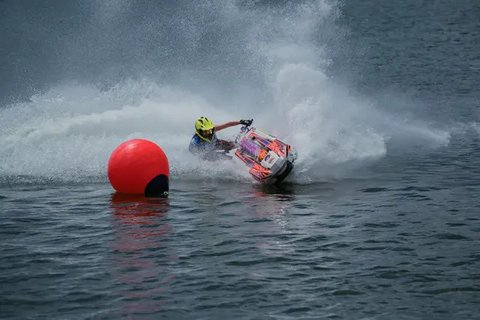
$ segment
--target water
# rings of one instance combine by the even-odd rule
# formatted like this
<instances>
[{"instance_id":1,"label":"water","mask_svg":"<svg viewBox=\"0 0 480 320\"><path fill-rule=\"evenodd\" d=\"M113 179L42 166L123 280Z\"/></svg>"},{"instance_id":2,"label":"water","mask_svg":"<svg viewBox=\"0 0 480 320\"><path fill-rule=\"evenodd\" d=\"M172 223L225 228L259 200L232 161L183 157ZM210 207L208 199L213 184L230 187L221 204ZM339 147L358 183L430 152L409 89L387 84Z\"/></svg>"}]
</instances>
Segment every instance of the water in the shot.
<instances>
[{"instance_id":1,"label":"water","mask_svg":"<svg viewBox=\"0 0 480 320\"><path fill-rule=\"evenodd\" d=\"M353 180L304 186L288 184L280 189L264 189L258 186L220 182L198 183L193 189L191 183L175 181L170 200L123 199L111 195L111 190L104 185L44 187L33 186L3 190L2 206L9 215L2 218L2 313L4 318L109 318L130 317L190 319L235 318L459 318L474 319L479 301L478 274L479 253L477 245L479 228L478 203L463 196L479 188L477 184L443 187L415 183L406 177L405 182L383 179Z\"/></svg>"},{"instance_id":2,"label":"water","mask_svg":"<svg viewBox=\"0 0 480 320\"><path fill-rule=\"evenodd\" d=\"M373 1L339 3L335 1L269 2L202 1L197 3L153 4L114 1L48 2L42 6L19 1L0 1L2 66L0 124L0 270L0 318L5 319L116 319L475 319L480 309L480 240L479 195L480 177L479 117L480 7L474 0L388 3ZM253 183L237 163L210 165L194 160L186 150L195 117L205 114L217 122L254 117L256 126L283 138L297 148L300 157L292 175L279 187L266 187ZM124 140L139 137L151 139L163 147L171 162L171 194L168 200L115 195L106 178L106 164L111 151ZM235 128L221 133L224 138L235 136ZM27 50L37 40L37 51Z\"/></svg>"}]
</instances>

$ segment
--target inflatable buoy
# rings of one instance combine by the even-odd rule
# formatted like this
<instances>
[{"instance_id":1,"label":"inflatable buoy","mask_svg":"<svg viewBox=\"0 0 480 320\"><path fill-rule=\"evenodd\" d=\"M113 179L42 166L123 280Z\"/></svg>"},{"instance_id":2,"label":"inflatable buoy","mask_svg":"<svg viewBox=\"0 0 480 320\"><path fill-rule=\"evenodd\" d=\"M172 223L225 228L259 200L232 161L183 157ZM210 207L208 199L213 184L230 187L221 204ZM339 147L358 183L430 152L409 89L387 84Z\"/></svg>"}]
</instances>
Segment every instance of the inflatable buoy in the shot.
<instances>
[{"instance_id":1,"label":"inflatable buoy","mask_svg":"<svg viewBox=\"0 0 480 320\"><path fill-rule=\"evenodd\" d=\"M163 150L156 144L150 141L142 139L134 139L122 143L113 151L108 162L108 177L113 188L118 192L124 194L143 194L148 197L164 197L168 196L169 188L169 167L168 160Z\"/></svg>"}]
</instances>

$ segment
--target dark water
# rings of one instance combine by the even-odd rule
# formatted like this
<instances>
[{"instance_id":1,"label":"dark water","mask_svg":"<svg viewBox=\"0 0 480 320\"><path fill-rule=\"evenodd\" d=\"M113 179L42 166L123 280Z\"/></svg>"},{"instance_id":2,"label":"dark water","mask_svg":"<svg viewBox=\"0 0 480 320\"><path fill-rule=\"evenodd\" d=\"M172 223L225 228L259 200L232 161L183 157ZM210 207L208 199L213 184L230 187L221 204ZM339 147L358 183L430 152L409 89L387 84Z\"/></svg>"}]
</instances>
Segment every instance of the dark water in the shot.
<instances>
[{"instance_id":1,"label":"dark water","mask_svg":"<svg viewBox=\"0 0 480 320\"><path fill-rule=\"evenodd\" d=\"M104 175L62 179L63 172L46 176L34 163L45 159L8 159L11 149L4 148L0 176L0 319L461 319L477 319L480 311L480 156L478 114L480 102L480 4L475 1L406 1L400 2L370 1L352 1L337 6L337 16L329 27L332 34L318 32L332 60L327 75L343 82L395 114L407 114L450 129L449 144L432 146L411 134L408 139L393 136L384 156L334 178L314 178L309 184L293 179L278 187L264 187L242 180L225 178L220 174L198 178L173 170L170 199L148 199L115 195ZM125 34L125 43L116 48L129 48L122 56L79 45L78 53L69 46L56 47L66 35L51 26L64 23L73 28L85 20L72 17L72 12L86 13L96 2L64 5L54 1L20 14L27 2L2 1L4 15L2 41L13 43L15 60L7 60L2 75L16 75L2 93L2 100L27 99L29 94L63 80L50 69L64 52L72 54L70 64L62 62L62 74L92 81L122 78L121 72L143 72L154 59L145 59L132 66L142 52L150 52L148 40L156 26L150 16L159 8L143 1L131 6L135 27L142 16L153 26L147 35ZM14 36L33 15L32 24L38 27L51 23L50 28L33 30L27 35L34 39L44 36L41 30L50 32L39 53L32 56ZM291 2L273 4L262 0L255 5L274 11L288 10ZM80 44L102 42L102 36L91 30L80 39ZM236 52L219 52L220 60L243 60ZM16 161L19 169L28 162L33 169L23 175L15 175ZM87 54L98 59L86 69L80 57ZM168 61L185 59L176 49ZM181 1L179 12L192 6ZM111 1L102 13L115 9ZM221 34L232 31L225 22ZM23 73L22 66L31 71L30 78ZM171 20L162 24L176 29ZM202 74L213 72L203 65ZM164 19L177 13L165 12ZM213 62L218 59L203 52ZM29 147L19 142L15 148ZM51 139L65 138L52 134Z\"/></svg>"},{"instance_id":2,"label":"dark water","mask_svg":"<svg viewBox=\"0 0 480 320\"><path fill-rule=\"evenodd\" d=\"M109 186L101 184L51 187L38 186L2 188L2 257L1 290L3 318L143 318L206 319L237 318L247 319L310 318L355 319L359 318L392 319L476 319L480 299L479 275L480 254L478 247L480 240L479 200L472 195L478 192L478 177L449 177L448 168L443 171L432 161L436 173L420 174L417 166L404 168L405 173L394 180L387 176L304 186L287 184L280 188L267 189L257 186L216 182L191 184L176 180L169 200L150 200L113 196ZM434 176L439 172L445 174L444 180Z\"/></svg>"}]
</instances>

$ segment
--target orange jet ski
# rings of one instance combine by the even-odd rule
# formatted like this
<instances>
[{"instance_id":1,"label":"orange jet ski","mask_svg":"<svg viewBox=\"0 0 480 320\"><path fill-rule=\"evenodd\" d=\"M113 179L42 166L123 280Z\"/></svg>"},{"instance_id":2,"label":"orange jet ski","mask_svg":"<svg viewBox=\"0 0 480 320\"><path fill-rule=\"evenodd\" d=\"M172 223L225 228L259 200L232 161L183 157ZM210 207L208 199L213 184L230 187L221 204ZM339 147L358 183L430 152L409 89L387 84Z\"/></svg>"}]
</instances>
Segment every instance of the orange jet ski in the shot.
<instances>
[{"instance_id":1,"label":"orange jet ski","mask_svg":"<svg viewBox=\"0 0 480 320\"><path fill-rule=\"evenodd\" d=\"M249 169L249 173L258 181L262 183L278 183L284 180L293 169L293 164L297 157L296 150L289 145L281 141L275 137L260 131L255 128L247 126L243 126L235 141L238 147L234 155L246 164Z\"/></svg>"}]
</instances>

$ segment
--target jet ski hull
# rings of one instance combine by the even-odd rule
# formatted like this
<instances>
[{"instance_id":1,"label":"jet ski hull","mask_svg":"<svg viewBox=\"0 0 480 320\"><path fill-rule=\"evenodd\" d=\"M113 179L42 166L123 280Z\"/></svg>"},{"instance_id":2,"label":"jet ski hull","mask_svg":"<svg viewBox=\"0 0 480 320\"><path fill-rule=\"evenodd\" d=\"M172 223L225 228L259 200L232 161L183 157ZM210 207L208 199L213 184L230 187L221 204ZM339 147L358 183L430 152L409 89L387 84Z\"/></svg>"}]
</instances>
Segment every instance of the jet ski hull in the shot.
<instances>
[{"instance_id":1,"label":"jet ski hull","mask_svg":"<svg viewBox=\"0 0 480 320\"><path fill-rule=\"evenodd\" d=\"M289 145L281 141L275 137L259 131L254 128L244 128L235 141L239 146L235 152L235 156L244 162L247 166L253 178L262 183L278 183L284 180L292 170L294 166L293 164L296 158L296 151Z\"/></svg>"}]
</instances>

